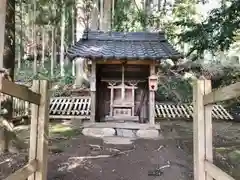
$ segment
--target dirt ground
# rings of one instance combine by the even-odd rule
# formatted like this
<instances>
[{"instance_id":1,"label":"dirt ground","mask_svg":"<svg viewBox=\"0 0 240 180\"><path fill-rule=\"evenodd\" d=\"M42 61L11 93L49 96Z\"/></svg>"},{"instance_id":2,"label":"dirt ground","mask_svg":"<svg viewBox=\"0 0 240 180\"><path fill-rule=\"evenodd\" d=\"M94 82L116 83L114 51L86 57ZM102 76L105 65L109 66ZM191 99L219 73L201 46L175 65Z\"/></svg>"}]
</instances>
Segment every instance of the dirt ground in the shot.
<instances>
[{"instance_id":1,"label":"dirt ground","mask_svg":"<svg viewBox=\"0 0 240 180\"><path fill-rule=\"evenodd\" d=\"M56 124L52 124L50 128L50 144L48 170L48 180L174 180L193 180L192 135L192 123L181 121L165 121L161 123L163 131L162 132L163 138L158 140L136 140L130 145L112 145L106 144L100 139L86 137L82 135L80 129L75 129L70 125ZM214 131L215 163L220 167L232 175L236 180L240 179L240 123L214 122ZM27 160L27 152L23 151L19 153L8 153L0 156L0 179L3 179L16 170L23 166ZM28 131L24 127L23 130L18 130L19 136L28 140Z\"/></svg>"}]
</instances>

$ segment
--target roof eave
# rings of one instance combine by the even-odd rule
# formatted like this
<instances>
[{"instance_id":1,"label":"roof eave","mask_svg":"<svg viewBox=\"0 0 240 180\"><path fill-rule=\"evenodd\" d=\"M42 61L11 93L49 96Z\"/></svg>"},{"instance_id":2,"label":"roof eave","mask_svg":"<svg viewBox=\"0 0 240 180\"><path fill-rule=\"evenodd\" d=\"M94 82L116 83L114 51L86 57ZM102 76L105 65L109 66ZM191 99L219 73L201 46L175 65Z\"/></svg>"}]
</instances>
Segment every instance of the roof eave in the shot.
<instances>
[{"instance_id":1,"label":"roof eave","mask_svg":"<svg viewBox=\"0 0 240 180\"><path fill-rule=\"evenodd\" d=\"M70 61L72 61L77 58L84 58L92 60L114 60L112 59L119 60L158 60L171 59L175 61L179 59L184 57L183 55L179 54L169 56L153 57L130 57L124 56L120 57L112 56L90 56L92 55L87 56L83 56L78 54L72 55L67 54L68 57Z\"/></svg>"}]
</instances>

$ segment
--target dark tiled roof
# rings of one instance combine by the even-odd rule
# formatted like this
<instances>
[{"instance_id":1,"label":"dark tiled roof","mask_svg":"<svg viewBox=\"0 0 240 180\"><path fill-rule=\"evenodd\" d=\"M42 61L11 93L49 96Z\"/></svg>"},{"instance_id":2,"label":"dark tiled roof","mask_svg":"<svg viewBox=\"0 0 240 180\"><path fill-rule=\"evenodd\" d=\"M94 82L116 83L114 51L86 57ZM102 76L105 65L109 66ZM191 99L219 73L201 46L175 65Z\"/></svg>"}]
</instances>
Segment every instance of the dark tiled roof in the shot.
<instances>
[{"instance_id":1,"label":"dark tiled roof","mask_svg":"<svg viewBox=\"0 0 240 180\"><path fill-rule=\"evenodd\" d=\"M89 32L85 32L82 38L74 45L68 49L67 54L70 59L73 59L77 57L82 57L92 59L142 59L157 60L170 58L174 60L183 56L173 48L166 39L163 32L158 33L140 32L130 32L126 33L122 32L110 32L92 31Z\"/></svg>"}]
</instances>

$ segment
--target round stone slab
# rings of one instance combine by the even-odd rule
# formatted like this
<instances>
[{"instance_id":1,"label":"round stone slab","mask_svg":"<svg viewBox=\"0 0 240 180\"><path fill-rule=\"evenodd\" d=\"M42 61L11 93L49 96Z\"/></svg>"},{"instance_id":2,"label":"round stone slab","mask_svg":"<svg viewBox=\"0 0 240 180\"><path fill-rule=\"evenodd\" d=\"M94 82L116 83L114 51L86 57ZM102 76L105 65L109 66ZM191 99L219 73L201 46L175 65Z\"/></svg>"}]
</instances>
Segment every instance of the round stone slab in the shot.
<instances>
[{"instance_id":1,"label":"round stone slab","mask_svg":"<svg viewBox=\"0 0 240 180\"><path fill-rule=\"evenodd\" d=\"M140 138L150 139L154 139L159 137L159 131L157 130L138 130L136 133L136 135Z\"/></svg>"},{"instance_id":2,"label":"round stone slab","mask_svg":"<svg viewBox=\"0 0 240 180\"><path fill-rule=\"evenodd\" d=\"M82 131L82 132L85 136L100 137L98 138L109 136L114 136L116 132L115 131L113 128L84 128Z\"/></svg>"}]
</instances>

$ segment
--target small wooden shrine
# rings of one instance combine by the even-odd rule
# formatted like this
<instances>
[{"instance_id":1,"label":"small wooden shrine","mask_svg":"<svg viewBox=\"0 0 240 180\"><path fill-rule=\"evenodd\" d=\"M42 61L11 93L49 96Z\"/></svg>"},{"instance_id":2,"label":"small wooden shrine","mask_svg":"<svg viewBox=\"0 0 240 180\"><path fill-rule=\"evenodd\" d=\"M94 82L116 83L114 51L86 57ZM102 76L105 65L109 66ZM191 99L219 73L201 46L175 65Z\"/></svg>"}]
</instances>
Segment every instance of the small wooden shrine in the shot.
<instances>
[{"instance_id":1,"label":"small wooden shrine","mask_svg":"<svg viewBox=\"0 0 240 180\"><path fill-rule=\"evenodd\" d=\"M159 63L162 59L177 59L182 57L169 43L162 32L155 33L143 32L130 32L126 33L122 32L110 32L90 31L84 33L83 37L74 45L67 52L69 58L73 60L77 58L85 58L89 60L91 69L90 87L91 95L91 121L117 121L131 121L144 122L154 124L155 106L155 92L157 89L157 70Z\"/></svg>"}]
</instances>

